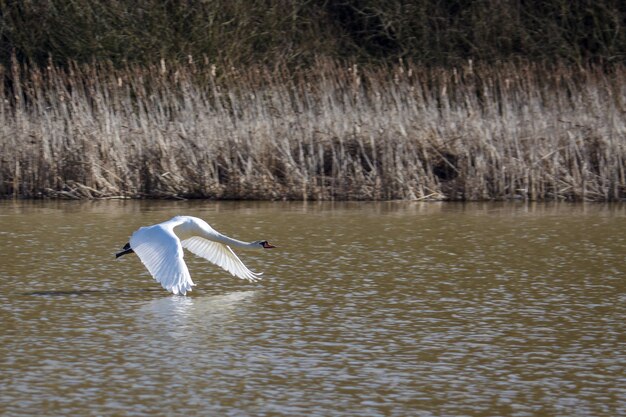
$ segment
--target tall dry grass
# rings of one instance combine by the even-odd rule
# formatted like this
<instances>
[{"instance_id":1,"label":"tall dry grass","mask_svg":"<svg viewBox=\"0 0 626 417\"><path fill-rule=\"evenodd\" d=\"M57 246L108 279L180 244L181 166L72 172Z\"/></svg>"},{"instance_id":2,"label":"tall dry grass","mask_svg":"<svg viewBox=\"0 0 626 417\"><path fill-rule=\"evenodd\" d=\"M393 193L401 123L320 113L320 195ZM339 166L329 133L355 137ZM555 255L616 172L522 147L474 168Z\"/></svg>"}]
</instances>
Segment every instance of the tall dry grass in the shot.
<instances>
[{"instance_id":1,"label":"tall dry grass","mask_svg":"<svg viewBox=\"0 0 626 417\"><path fill-rule=\"evenodd\" d=\"M520 198L533 200L552 199L607 201L626 198L626 72L624 66L575 68L532 64L464 67L455 69L436 69L407 64L364 69L323 60L306 70L291 72L285 67L225 68L191 61L186 65L129 66L120 70L104 63L37 69L14 64L1 75L8 81L0 89L0 195L18 197L102 198L107 197L187 197L261 199L440 199L463 200Z\"/></svg>"}]
</instances>

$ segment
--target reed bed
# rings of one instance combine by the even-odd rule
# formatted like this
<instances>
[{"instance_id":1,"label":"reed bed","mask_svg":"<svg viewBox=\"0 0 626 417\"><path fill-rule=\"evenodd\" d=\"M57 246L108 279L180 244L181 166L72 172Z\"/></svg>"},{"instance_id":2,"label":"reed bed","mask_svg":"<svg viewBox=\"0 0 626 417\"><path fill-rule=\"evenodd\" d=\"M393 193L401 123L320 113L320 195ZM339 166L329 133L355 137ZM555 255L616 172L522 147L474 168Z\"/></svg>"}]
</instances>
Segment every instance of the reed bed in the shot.
<instances>
[{"instance_id":1,"label":"reed bed","mask_svg":"<svg viewBox=\"0 0 626 417\"><path fill-rule=\"evenodd\" d=\"M527 64L471 65L448 69L402 64L364 68L321 59L308 69L290 70L285 66L254 66L243 69L190 60L185 64L115 67L108 63L74 64L31 68L16 62L2 74L6 82L0 88L0 195L19 198L59 197L68 198L168 198L353 200L474 200L497 199L616 201L626 198L626 71L622 65L609 68Z\"/></svg>"}]
</instances>

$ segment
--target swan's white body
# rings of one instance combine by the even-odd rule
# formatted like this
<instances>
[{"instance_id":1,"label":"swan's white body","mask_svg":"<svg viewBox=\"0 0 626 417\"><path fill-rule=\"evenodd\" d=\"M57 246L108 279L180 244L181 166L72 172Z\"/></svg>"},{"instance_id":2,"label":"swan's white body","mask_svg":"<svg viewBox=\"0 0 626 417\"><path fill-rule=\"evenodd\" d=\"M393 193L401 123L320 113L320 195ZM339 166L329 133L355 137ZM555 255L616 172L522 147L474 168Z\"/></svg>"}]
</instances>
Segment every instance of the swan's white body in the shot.
<instances>
[{"instance_id":1,"label":"swan's white body","mask_svg":"<svg viewBox=\"0 0 626 417\"><path fill-rule=\"evenodd\" d=\"M255 273L248 269L232 250L230 246L252 249L274 247L266 241L245 242L230 238L218 232L201 219L189 216L177 216L167 221L159 224L140 228L134 232L129 241L130 248L117 256L134 251L154 278L158 282L167 290L175 294L185 295L187 291L191 291L194 284L184 260L183 248L187 249L196 255L202 257L219 266L237 277L254 282L260 279L261 273Z\"/></svg>"}]
</instances>

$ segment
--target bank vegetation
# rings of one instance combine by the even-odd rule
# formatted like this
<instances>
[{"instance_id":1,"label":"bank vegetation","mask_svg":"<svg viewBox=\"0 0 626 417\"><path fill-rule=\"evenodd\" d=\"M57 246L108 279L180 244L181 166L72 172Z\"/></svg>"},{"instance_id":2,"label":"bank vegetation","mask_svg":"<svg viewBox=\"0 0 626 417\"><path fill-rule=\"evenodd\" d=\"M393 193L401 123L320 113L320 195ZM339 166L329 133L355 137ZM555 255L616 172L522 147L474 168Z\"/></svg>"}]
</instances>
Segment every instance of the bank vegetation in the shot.
<instances>
[{"instance_id":1,"label":"bank vegetation","mask_svg":"<svg viewBox=\"0 0 626 417\"><path fill-rule=\"evenodd\" d=\"M301 68L283 64L217 65L207 58L188 57L185 62L161 60L152 64L118 64L105 60L29 65L14 57L9 66L2 67L4 84L0 84L0 195L9 197L124 198L306 199L311 200L350 199L470 200L499 199L616 201L626 199L626 72L623 64L568 65L526 62L476 63L469 60L458 66L425 65L411 61L364 66L322 57Z\"/></svg>"}]
</instances>

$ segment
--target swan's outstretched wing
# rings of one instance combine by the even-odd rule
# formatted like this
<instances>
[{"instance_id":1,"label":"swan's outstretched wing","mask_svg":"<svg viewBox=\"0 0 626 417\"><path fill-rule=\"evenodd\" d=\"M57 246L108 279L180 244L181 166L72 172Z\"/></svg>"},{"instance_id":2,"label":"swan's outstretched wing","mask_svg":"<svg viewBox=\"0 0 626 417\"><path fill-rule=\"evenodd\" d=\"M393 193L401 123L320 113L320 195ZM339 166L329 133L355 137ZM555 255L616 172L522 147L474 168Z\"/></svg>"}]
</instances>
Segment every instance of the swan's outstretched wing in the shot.
<instances>
[{"instance_id":1,"label":"swan's outstretched wing","mask_svg":"<svg viewBox=\"0 0 626 417\"><path fill-rule=\"evenodd\" d=\"M256 273L249 270L231 249L230 247L224 244L212 241L196 236L195 236L182 241L182 246L196 255L206 259L222 268L237 277L248 280L253 282L261 279L262 273Z\"/></svg>"},{"instance_id":2,"label":"swan's outstretched wing","mask_svg":"<svg viewBox=\"0 0 626 417\"><path fill-rule=\"evenodd\" d=\"M130 243L131 247L154 278L157 281L167 290L175 294L180 294L184 295L195 285L192 281L187 267L183 259L183 249L179 240L172 230L159 224L154 226L143 227L138 230L131 236Z\"/></svg>"}]
</instances>

